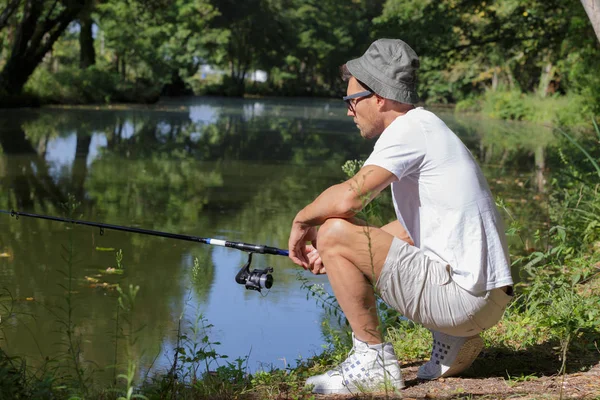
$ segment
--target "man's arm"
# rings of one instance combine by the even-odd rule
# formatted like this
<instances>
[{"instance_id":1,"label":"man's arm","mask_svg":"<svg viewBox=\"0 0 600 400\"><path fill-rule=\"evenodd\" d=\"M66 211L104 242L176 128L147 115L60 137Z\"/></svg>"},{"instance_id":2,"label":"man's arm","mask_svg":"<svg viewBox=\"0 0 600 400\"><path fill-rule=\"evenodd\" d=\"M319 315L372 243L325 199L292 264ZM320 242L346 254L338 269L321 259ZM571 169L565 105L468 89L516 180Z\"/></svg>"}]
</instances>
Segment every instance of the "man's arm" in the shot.
<instances>
[{"instance_id":1,"label":"man's arm","mask_svg":"<svg viewBox=\"0 0 600 400\"><path fill-rule=\"evenodd\" d=\"M329 218L351 218L358 212L384 189L397 179L391 172L381 167L370 165L364 167L353 177L343 183L331 186L319 195L316 199L297 214L292 224L288 246L290 253L290 258L297 264L306 268L309 264L305 245L307 241L314 241L316 237L315 227L321 225Z\"/></svg>"},{"instance_id":2,"label":"man's arm","mask_svg":"<svg viewBox=\"0 0 600 400\"><path fill-rule=\"evenodd\" d=\"M344 218L348 218L352 217L360 211L374 198L384 189L397 179L395 175L389 171L381 167L370 165L361 169L355 176L340 184L334 185L322 192L313 202L308 205L296 215L294 222L309 226L317 226L322 224L326 219L334 217Z\"/></svg>"}]
</instances>

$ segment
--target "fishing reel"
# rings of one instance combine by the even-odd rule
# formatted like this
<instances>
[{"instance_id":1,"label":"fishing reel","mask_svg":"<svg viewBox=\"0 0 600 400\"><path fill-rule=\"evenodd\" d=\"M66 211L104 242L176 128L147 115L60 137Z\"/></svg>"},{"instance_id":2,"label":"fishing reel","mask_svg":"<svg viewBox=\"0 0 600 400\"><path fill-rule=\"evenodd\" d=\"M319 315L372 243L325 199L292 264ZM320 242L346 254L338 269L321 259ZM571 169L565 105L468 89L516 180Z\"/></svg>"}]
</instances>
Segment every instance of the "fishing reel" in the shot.
<instances>
[{"instance_id":1,"label":"fishing reel","mask_svg":"<svg viewBox=\"0 0 600 400\"><path fill-rule=\"evenodd\" d=\"M235 279L238 284L245 285L245 288L249 290L255 290L259 292L264 288L269 289L272 287L274 279L270 273L274 270L270 267L262 270L256 269L250 271L250 266L252 259L252 253L248 253L248 260L236 275Z\"/></svg>"}]
</instances>

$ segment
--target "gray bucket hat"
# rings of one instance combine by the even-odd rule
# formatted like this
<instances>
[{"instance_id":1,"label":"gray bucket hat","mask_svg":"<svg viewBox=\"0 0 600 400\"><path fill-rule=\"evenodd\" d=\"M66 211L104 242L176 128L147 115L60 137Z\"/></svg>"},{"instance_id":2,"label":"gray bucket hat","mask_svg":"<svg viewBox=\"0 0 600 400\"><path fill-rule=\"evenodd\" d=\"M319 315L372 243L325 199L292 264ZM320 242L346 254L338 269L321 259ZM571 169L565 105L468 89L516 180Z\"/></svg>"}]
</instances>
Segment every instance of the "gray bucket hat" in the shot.
<instances>
[{"instance_id":1,"label":"gray bucket hat","mask_svg":"<svg viewBox=\"0 0 600 400\"><path fill-rule=\"evenodd\" d=\"M413 49L400 39L379 39L371 44L365 53L360 57L347 62L346 66L351 74L370 88L381 97L390 99L409 104L416 104L419 100L416 88L416 72L419 67L419 58Z\"/></svg>"}]
</instances>

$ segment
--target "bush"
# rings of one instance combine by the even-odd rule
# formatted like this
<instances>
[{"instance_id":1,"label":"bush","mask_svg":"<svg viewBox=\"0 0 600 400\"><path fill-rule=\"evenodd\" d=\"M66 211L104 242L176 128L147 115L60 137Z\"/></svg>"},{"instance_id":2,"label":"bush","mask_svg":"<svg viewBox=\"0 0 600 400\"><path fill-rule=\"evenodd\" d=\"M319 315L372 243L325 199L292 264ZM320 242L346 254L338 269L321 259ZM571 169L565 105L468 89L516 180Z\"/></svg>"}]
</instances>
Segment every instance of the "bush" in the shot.
<instances>
[{"instance_id":1,"label":"bush","mask_svg":"<svg viewBox=\"0 0 600 400\"><path fill-rule=\"evenodd\" d=\"M482 108L481 98L471 97L465 99L458 102L457 103L455 108L455 112L480 112Z\"/></svg>"},{"instance_id":2,"label":"bush","mask_svg":"<svg viewBox=\"0 0 600 400\"><path fill-rule=\"evenodd\" d=\"M498 91L488 90L484 95L482 108L482 112L486 115L492 118L511 120L522 120L532 112L529 104L524 99L524 95L518 91L513 90L509 91Z\"/></svg>"},{"instance_id":3,"label":"bush","mask_svg":"<svg viewBox=\"0 0 600 400\"><path fill-rule=\"evenodd\" d=\"M147 103L157 101L160 92L160 88L147 81L139 80L135 82L123 81L118 74L92 66L86 69L72 68L66 68L54 74L43 68L37 68L28 81L24 89L26 93L38 97L42 103L49 104L99 104L115 102L128 102Z\"/></svg>"},{"instance_id":4,"label":"bush","mask_svg":"<svg viewBox=\"0 0 600 400\"><path fill-rule=\"evenodd\" d=\"M514 90L510 91L502 90L495 91L489 90L481 97L468 98L457 103L455 112L480 112L488 117L498 119L535 122L534 123L562 126L573 128L583 128L588 129L590 117L594 109L592 104L582 95L573 94L548 96L543 98L533 94L526 95Z\"/></svg>"}]
</instances>

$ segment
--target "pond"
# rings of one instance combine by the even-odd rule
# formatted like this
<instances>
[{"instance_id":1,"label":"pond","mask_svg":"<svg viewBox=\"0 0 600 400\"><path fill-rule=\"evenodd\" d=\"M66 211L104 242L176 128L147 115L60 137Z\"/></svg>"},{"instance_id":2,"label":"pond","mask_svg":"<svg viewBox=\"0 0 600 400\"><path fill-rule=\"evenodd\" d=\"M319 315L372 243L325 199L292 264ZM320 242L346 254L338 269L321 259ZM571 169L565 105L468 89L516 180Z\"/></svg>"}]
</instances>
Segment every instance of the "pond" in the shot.
<instances>
[{"instance_id":1,"label":"pond","mask_svg":"<svg viewBox=\"0 0 600 400\"><path fill-rule=\"evenodd\" d=\"M190 98L166 99L153 106L121 106L0 111L0 210L15 210L202 237L286 247L290 224L296 212L328 186L345 178L340 166L348 159L365 159L374 143L362 140L341 101L316 99L250 99ZM64 358L69 347L78 349L78 360L112 377L110 366L124 363L127 331L135 342L129 355L141 361L142 371L166 371L172 364L179 331L192 335L192 326L199 326L197 344L207 332L212 348L231 362L242 357L249 370L283 368L323 351L323 322L329 318L305 287L315 283L328 289L325 277L314 277L293 265L286 257L254 254L252 268L273 267L274 286L261 293L246 290L233 279L248 257L243 251L165 238L22 217L17 220L6 213L0 213L0 347L9 354L26 357L31 363ZM494 194L504 199L507 209L506 217L526 222L531 231L545 222L539 200L544 188L544 150L553 140L551 133L542 128L454 115L450 110L437 112L464 141L482 165ZM119 312L117 284L127 293L129 285L139 286L132 313ZM519 247L520 238L509 239Z\"/></svg>"}]
</instances>

